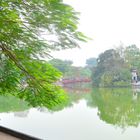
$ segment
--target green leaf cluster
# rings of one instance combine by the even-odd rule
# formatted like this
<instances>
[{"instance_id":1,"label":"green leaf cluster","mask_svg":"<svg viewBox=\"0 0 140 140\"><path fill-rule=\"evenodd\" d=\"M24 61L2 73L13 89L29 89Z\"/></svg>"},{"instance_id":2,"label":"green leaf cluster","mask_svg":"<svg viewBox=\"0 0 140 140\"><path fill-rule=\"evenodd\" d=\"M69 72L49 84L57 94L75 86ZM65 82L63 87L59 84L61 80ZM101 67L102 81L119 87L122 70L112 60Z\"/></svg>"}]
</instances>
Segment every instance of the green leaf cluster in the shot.
<instances>
[{"instance_id":1,"label":"green leaf cluster","mask_svg":"<svg viewBox=\"0 0 140 140\"><path fill-rule=\"evenodd\" d=\"M65 102L67 99L66 94L55 83L60 77L60 72L44 61L40 60L45 57L50 57L50 51L64 49L73 48L78 46L78 41L84 41L87 39L82 33L78 31L78 13L70 6L64 3L60 0L9 0L1 0L0 3L0 94L12 94L25 100L30 104L34 106L47 106L48 108L52 108L52 106L61 102Z\"/></svg>"}]
</instances>

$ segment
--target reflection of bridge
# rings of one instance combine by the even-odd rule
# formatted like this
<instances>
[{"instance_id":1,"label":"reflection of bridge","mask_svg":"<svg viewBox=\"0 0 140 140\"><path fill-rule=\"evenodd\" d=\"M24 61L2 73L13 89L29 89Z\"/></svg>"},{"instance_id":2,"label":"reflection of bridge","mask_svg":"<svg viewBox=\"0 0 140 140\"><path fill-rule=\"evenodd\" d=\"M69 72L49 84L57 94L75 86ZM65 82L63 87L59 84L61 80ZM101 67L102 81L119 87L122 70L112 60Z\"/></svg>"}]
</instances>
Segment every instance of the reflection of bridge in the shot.
<instances>
[{"instance_id":1,"label":"reflection of bridge","mask_svg":"<svg viewBox=\"0 0 140 140\"><path fill-rule=\"evenodd\" d=\"M82 93L86 94L84 93L91 93L91 88L76 88L64 87L65 91L67 91L67 92L72 94L72 93L76 94L76 93L80 94L79 93L83 94Z\"/></svg>"},{"instance_id":2,"label":"reflection of bridge","mask_svg":"<svg viewBox=\"0 0 140 140\"><path fill-rule=\"evenodd\" d=\"M61 83L62 81L62 84L68 84L81 83L87 83L91 82L91 79L89 78L83 78L79 77L81 78L77 77L79 78L66 78L62 79Z\"/></svg>"}]
</instances>

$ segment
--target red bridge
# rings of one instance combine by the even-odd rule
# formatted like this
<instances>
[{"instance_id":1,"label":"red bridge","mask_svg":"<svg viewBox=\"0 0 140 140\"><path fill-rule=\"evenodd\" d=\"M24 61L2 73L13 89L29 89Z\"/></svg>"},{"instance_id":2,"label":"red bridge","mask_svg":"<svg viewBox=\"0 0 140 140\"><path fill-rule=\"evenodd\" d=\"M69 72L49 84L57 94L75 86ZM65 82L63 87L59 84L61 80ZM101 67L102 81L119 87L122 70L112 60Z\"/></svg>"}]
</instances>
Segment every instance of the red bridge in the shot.
<instances>
[{"instance_id":1,"label":"red bridge","mask_svg":"<svg viewBox=\"0 0 140 140\"><path fill-rule=\"evenodd\" d=\"M61 80L62 84L67 84L80 83L84 83L82 82L87 83L91 82L91 79L89 78L64 78L63 80L62 78L62 82Z\"/></svg>"}]
</instances>

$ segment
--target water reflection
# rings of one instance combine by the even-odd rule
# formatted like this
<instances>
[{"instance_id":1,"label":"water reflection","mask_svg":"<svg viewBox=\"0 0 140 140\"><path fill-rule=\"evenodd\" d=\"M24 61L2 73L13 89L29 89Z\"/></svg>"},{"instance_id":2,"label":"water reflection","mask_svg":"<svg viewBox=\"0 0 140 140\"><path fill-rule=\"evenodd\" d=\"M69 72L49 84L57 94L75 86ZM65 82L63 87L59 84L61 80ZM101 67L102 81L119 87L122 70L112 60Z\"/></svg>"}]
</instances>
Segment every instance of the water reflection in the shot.
<instances>
[{"instance_id":1,"label":"water reflection","mask_svg":"<svg viewBox=\"0 0 140 140\"><path fill-rule=\"evenodd\" d=\"M65 87L65 89L68 93L69 99L67 103L60 104L56 106L51 110L49 110L43 107L39 107L36 109L40 112L48 113L53 113L58 111L62 111L64 109L71 108L76 104L77 104L82 100L84 99L86 101L87 107L93 108L97 108L98 112L97 115L99 116L100 120L107 122L106 123L114 125L122 128L126 128L130 126L132 126L137 127L140 121L140 89L138 88L115 88L111 89L103 88L100 89L94 88L93 89L89 86L85 86L77 85L79 86L71 85L73 86ZM32 107L28 107L27 103L15 98L11 96L7 97L3 96L0 96L0 105L1 103L0 110L2 112L14 112L14 116L19 117L27 117L30 112L30 110L28 110Z\"/></svg>"},{"instance_id":2,"label":"water reflection","mask_svg":"<svg viewBox=\"0 0 140 140\"><path fill-rule=\"evenodd\" d=\"M140 87L136 87L138 86L134 87L136 86L132 87L133 99L136 100L137 100L138 96L139 93L140 95Z\"/></svg>"},{"instance_id":3,"label":"water reflection","mask_svg":"<svg viewBox=\"0 0 140 140\"><path fill-rule=\"evenodd\" d=\"M1 95L0 98L0 112L16 112L23 111L29 109L29 107L27 103L28 102L25 102L13 96L7 96Z\"/></svg>"},{"instance_id":4,"label":"water reflection","mask_svg":"<svg viewBox=\"0 0 140 140\"><path fill-rule=\"evenodd\" d=\"M114 125L122 128L126 128L129 126L133 126L137 127L140 121L140 88L133 87L135 88L115 88L111 89L105 88L98 89L94 88L93 89L89 88L81 88L81 90L78 88L67 88L71 100L71 104L74 103L78 103L81 99L85 99L87 103L87 106L92 108L96 108L98 109L98 113L97 113L101 120L105 121L106 123Z\"/></svg>"},{"instance_id":5,"label":"water reflection","mask_svg":"<svg viewBox=\"0 0 140 140\"><path fill-rule=\"evenodd\" d=\"M22 111L16 112L15 111L14 116L23 118L28 116L29 112L29 110L24 110L26 111Z\"/></svg>"},{"instance_id":6,"label":"water reflection","mask_svg":"<svg viewBox=\"0 0 140 140\"><path fill-rule=\"evenodd\" d=\"M120 127L125 128L129 126L133 126L137 127L140 121L140 94L138 90L134 89L126 89L128 88L122 89L94 89L91 95L93 103L93 106L91 101L89 105L92 107L95 106L98 108L98 115L100 118L102 120L110 124L116 125Z\"/></svg>"}]
</instances>

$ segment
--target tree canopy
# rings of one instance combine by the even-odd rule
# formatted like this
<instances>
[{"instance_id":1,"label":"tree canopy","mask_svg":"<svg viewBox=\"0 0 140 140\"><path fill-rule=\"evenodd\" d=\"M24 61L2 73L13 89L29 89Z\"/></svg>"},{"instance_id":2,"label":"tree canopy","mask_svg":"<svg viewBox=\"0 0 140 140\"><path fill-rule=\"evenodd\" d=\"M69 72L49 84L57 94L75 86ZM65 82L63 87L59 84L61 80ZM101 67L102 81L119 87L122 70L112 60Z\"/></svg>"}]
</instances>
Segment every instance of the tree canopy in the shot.
<instances>
[{"instance_id":1,"label":"tree canopy","mask_svg":"<svg viewBox=\"0 0 140 140\"><path fill-rule=\"evenodd\" d=\"M78 41L84 41L87 39L82 33L78 31L78 13L70 6L62 2L62 0L12 0L1 0L0 3L0 67L0 93L4 94L8 93L13 94L28 101L30 105L37 106L46 106L50 108L52 107L52 105L60 102L65 101L66 97L62 90L58 86L54 85L55 81L59 79L60 75L59 71L54 68L49 64L44 61L39 60L42 57L49 56L50 51L71 48L78 47Z\"/></svg>"},{"instance_id":2,"label":"tree canopy","mask_svg":"<svg viewBox=\"0 0 140 140\"><path fill-rule=\"evenodd\" d=\"M83 67L79 67L71 65L74 63L70 60L66 60L56 59L52 59L49 61L48 62L61 72L63 74L63 78L73 78L84 77L88 78L91 77L91 72L89 68L92 68L89 66Z\"/></svg>"},{"instance_id":3,"label":"tree canopy","mask_svg":"<svg viewBox=\"0 0 140 140\"><path fill-rule=\"evenodd\" d=\"M140 66L140 61L139 63L140 57L140 52L139 48L135 45L131 45L124 48L120 48L107 50L101 54L99 56L97 60L97 65L96 67L92 69L92 77L94 85L101 86L126 86L130 85L131 81L131 71L132 69L136 69L138 72L138 74L140 74L140 70L139 72Z\"/></svg>"},{"instance_id":4,"label":"tree canopy","mask_svg":"<svg viewBox=\"0 0 140 140\"><path fill-rule=\"evenodd\" d=\"M95 68L97 64L97 59L95 58L90 58L86 60L87 67L91 68L91 70L94 66Z\"/></svg>"},{"instance_id":5,"label":"tree canopy","mask_svg":"<svg viewBox=\"0 0 140 140\"><path fill-rule=\"evenodd\" d=\"M69 71L73 62L69 60L53 59L49 60L51 61L48 61L51 65L58 69L58 70L64 74Z\"/></svg>"}]
</instances>

